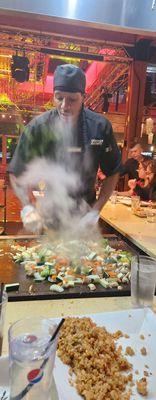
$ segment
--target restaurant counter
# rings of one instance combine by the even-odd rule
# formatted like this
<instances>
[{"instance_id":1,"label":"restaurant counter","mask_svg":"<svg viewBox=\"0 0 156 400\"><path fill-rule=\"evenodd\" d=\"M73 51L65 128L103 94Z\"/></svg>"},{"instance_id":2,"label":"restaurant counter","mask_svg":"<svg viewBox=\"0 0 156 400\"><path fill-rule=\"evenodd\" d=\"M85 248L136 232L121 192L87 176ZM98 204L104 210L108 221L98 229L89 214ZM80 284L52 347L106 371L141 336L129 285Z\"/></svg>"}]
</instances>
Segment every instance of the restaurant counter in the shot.
<instances>
[{"instance_id":1,"label":"restaurant counter","mask_svg":"<svg viewBox=\"0 0 156 400\"><path fill-rule=\"evenodd\" d=\"M53 317L57 317L61 318L68 315L72 316L77 315L91 314L122 310L131 309L131 297L114 297L110 298L106 297L103 298L97 298L77 299L55 300L52 301L48 300L36 301L31 302L29 301L17 302L15 303L10 301L7 305L5 322L4 329L4 338L3 342L2 355L7 355L8 351L8 330L11 324L20 319L28 317L39 316L43 316L48 318ZM156 308L156 298L155 296L154 311Z\"/></svg>"},{"instance_id":2,"label":"restaurant counter","mask_svg":"<svg viewBox=\"0 0 156 400\"><path fill-rule=\"evenodd\" d=\"M136 216L131 212L131 207L121 204L113 204L109 201L103 208L100 215L101 219L109 225L116 231L118 232L127 239L148 255L155 258L156 256L156 222L152 223L147 222L147 219Z\"/></svg>"}]
</instances>

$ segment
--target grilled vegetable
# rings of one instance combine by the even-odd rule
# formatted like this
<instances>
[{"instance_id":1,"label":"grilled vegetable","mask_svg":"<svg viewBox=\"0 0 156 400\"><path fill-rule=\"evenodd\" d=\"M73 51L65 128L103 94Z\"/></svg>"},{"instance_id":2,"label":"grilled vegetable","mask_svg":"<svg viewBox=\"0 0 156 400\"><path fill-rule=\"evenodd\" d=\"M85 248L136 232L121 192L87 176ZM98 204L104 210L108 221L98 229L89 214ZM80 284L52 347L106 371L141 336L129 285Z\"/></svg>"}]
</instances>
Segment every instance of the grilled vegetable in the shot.
<instances>
[{"instance_id":1,"label":"grilled vegetable","mask_svg":"<svg viewBox=\"0 0 156 400\"><path fill-rule=\"evenodd\" d=\"M50 286L50 289L51 291L60 293L64 291L64 288L61 286L59 286L55 284L54 284Z\"/></svg>"},{"instance_id":2,"label":"grilled vegetable","mask_svg":"<svg viewBox=\"0 0 156 400\"><path fill-rule=\"evenodd\" d=\"M60 240L60 242L47 243L43 245L39 244L31 247L21 246L11 246L12 254L10 253L16 262L20 263L25 269L27 275L33 276L36 281L48 280L53 284L51 291L64 291L63 287L67 288L72 287L77 284L84 284L89 285L90 290L96 289L95 284L99 284L105 288L115 287L119 287L119 284L127 284L130 280L130 271L131 255L129 252L117 249L113 249L109 244L108 239L103 239L98 242L91 241L69 240Z\"/></svg>"}]
</instances>

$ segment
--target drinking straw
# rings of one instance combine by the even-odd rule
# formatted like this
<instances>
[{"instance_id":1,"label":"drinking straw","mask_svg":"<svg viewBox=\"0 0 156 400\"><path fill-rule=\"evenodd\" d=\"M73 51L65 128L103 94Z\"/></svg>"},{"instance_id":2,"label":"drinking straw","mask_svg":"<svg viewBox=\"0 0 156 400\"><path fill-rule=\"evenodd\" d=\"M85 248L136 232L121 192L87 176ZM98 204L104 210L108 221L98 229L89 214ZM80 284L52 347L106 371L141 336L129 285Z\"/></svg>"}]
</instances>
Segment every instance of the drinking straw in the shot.
<instances>
[{"instance_id":1,"label":"drinking straw","mask_svg":"<svg viewBox=\"0 0 156 400\"><path fill-rule=\"evenodd\" d=\"M4 287L4 283L1 283L0 286L0 303L2 303L2 299Z\"/></svg>"},{"instance_id":2,"label":"drinking straw","mask_svg":"<svg viewBox=\"0 0 156 400\"><path fill-rule=\"evenodd\" d=\"M1 283L0 286L0 315L1 317L2 303L3 295L4 287L4 283Z\"/></svg>"},{"instance_id":3,"label":"drinking straw","mask_svg":"<svg viewBox=\"0 0 156 400\"><path fill-rule=\"evenodd\" d=\"M5 389L0 400L8 400L7 391Z\"/></svg>"},{"instance_id":4,"label":"drinking straw","mask_svg":"<svg viewBox=\"0 0 156 400\"><path fill-rule=\"evenodd\" d=\"M31 382L17 395L12 397L13 396L10 396L10 400L22 400L24 396L28 393L35 383ZM56 329L52 335L50 339L46 348L42 354L43 356L45 353L49 348L56 337L61 327L65 320L63 317L60 322L56 328ZM43 362L40 367L39 370L42 370L46 364L49 358L48 356Z\"/></svg>"},{"instance_id":5,"label":"drinking straw","mask_svg":"<svg viewBox=\"0 0 156 400\"><path fill-rule=\"evenodd\" d=\"M53 342L57 335L57 334L59 331L61 327L65 320L63 317L60 322L56 328L56 329L53 334L50 340L49 341L47 346L42 354L42 356L48 351L50 347L52 342ZM43 362L40 367L40 369L43 369L48 360L48 358L46 358Z\"/></svg>"},{"instance_id":6,"label":"drinking straw","mask_svg":"<svg viewBox=\"0 0 156 400\"><path fill-rule=\"evenodd\" d=\"M7 400L8 398L6 390L5 389L0 400Z\"/></svg>"}]
</instances>

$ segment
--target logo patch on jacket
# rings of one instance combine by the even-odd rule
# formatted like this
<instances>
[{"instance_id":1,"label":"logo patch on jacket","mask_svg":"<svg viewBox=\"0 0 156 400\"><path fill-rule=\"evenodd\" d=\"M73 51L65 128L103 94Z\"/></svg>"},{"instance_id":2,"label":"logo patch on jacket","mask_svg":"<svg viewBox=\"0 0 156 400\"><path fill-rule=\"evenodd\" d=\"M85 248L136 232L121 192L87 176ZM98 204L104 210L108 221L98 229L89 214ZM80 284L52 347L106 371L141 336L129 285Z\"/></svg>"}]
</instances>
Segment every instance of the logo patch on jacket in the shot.
<instances>
[{"instance_id":1,"label":"logo patch on jacket","mask_svg":"<svg viewBox=\"0 0 156 400\"><path fill-rule=\"evenodd\" d=\"M92 139L91 141L91 145L97 145L101 146L103 143L103 139L98 139L100 140L96 139Z\"/></svg>"},{"instance_id":2,"label":"logo patch on jacket","mask_svg":"<svg viewBox=\"0 0 156 400\"><path fill-rule=\"evenodd\" d=\"M67 152L72 153L78 153L82 152L82 151L81 147L68 147L67 150Z\"/></svg>"}]
</instances>

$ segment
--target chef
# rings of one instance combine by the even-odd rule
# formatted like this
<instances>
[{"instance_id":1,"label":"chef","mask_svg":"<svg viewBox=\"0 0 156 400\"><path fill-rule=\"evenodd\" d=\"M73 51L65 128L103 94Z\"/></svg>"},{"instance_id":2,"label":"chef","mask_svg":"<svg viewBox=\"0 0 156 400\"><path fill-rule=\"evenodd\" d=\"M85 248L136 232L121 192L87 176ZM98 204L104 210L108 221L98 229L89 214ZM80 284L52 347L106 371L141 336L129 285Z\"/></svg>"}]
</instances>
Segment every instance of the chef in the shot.
<instances>
[{"instance_id":1,"label":"chef","mask_svg":"<svg viewBox=\"0 0 156 400\"><path fill-rule=\"evenodd\" d=\"M107 201L116 186L120 172L121 162L121 155L116 143L113 133L111 123L104 117L84 107L86 79L85 74L79 67L71 64L57 66L54 75L54 96L55 108L36 117L26 126L19 140L16 150L9 166L10 178L14 188L19 184L19 178L24 171L27 165L34 159L39 157L54 161L60 157L60 163L69 163L69 159L76 160L71 162L71 168L79 172L82 183L82 190L78 195L82 197L89 205L90 209L81 221L83 225L97 222L100 210ZM60 137L57 132L58 121L65 129L70 127L71 134L69 139L66 144L62 140L62 151L57 152L58 147L61 148ZM106 177L103 182L99 198L96 202L95 181L98 168L100 168ZM70 151L73 156L70 158L65 156L65 153Z\"/></svg>"}]
</instances>

